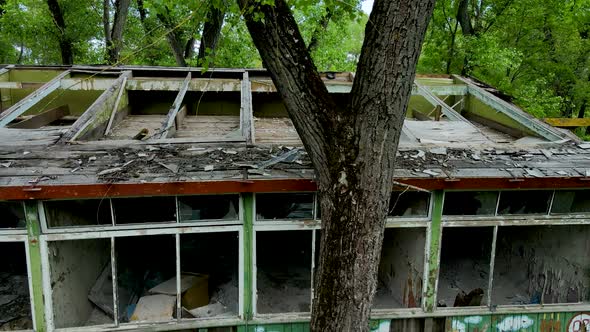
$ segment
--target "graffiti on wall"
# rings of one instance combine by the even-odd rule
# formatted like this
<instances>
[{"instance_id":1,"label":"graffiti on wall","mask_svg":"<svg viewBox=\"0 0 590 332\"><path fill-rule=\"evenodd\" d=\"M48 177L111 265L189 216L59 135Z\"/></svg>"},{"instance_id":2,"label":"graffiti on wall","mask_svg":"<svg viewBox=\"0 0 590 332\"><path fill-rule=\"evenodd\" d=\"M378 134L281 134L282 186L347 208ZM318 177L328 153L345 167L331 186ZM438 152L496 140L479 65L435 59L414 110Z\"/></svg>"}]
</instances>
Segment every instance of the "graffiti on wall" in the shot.
<instances>
[{"instance_id":1,"label":"graffiti on wall","mask_svg":"<svg viewBox=\"0 0 590 332\"><path fill-rule=\"evenodd\" d=\"M590 331L590 314L585 313L581 313L576 315L569 321L567 329L568 332L585 332Z\"/></svg>"}]
</instances>

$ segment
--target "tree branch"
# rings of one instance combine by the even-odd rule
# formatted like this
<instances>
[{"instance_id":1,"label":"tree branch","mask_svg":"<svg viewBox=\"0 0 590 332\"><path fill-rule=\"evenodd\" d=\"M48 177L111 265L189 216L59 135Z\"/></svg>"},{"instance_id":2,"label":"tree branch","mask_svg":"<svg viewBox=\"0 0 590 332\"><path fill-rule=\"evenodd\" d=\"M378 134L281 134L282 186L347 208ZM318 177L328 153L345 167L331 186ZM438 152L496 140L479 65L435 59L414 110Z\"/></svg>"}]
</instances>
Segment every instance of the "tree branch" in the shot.
<instances>
[{"instance_id":1,"label":"tree branch","mask_svg":"<svg viewBox=\"0 0 590 332\"><path fill-rule=\"evenodd\" d=\"M319 44L319 39L321 34L326 30L331 19L333 14L332 10L330 8L326 8L326 13L321 18L313 33L308 46L308 50L310 53L316 50Z\"/></svg>"},{"instance_id":2,"label":"tree branch","mask_svg":"<svg viewBox=\"0 0 590 332\"><path fill-rule=\"evenodd\" d=\"M200 62L208 55L207 52L213 53L217 46L225 16L225 12L219 9L214 6L211 6L208 14L206 22L204 24L201 41L199 48L198 58Z\"/></svg>"}]
</instances>

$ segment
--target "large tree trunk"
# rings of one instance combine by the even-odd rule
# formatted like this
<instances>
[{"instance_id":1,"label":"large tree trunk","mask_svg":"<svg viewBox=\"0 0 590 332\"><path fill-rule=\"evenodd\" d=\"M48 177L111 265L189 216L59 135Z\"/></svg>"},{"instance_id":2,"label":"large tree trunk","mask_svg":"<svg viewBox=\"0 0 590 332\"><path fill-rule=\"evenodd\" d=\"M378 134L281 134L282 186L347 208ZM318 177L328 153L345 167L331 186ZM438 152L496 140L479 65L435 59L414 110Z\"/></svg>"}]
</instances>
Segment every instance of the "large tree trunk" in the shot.
<instances>
[{"instance_id":1,"label":"large tree trunk","mask_svg":"<svg viewBox=\"0 0 590 332\"><path fill-rule=\"evenodd\" d=\"M200 63L204 60L207 55L213 54L217 46L221 32L222 27L225 16L225 12L213 6L211 6L210 10L207 16L207 20L204 24L201 41L199 48L198 59Z\"/></svg>"},{"instance_id":2,"label":"large tree trunk","mask_svg":"<svg viewBox=\"0 0 590 332\"><path fill-rule=\"evenodd\" d=\"M103 19L106 23L105 32L105 37L107 52L107 59L110 64L115 64L119 62L120 54L123 44L122 37L130 3L130 0L117 0L115 3L115 13L113 21L112 28L109 27L108 14L106 9L104 14L107 20ZM111 0L104 0L105 5L103 6L108 9L108 2Z\"/></svg>"},{"instance_id":3,"label":"large tree trunk","mask_svg":"<svg viewBox=\"0 0 590 332\"><path fill-rule=\"evenodd\" d=\"M245 18L248 29L313 163L318 181L322 218L322 230L319 267L316 275L311 327L313 331L367 331L370 309L376 286L376 279L386 215L393 184L394 162L401 130L411 92L417 62L426 30L434 5L434 0L376 0L367 25L364 42L350 98L346 106L338 107L322 81L312 61L296 23L285 0L275 0L275 6L253 4L247 0L238 0ZM258 13L263 14L263 19L255 18Z\"/></svg>"},{"instance_id":4,"label":"large tree trunk","mask_svg":"<svg viewBox=\"0 0 590 332\"><path fill-rule=\"evenodd\" d=\"M73 47L71 42L66 33L66 26L62 10L57 0L47 0L47 3L54 22L58 30L58 36L62 60L62 64L67 65L73 64Z\"/></svg>"},{"instance_id":5,"label":"large tree trunk","mask_svg":"<svg viewBox=\"0 0 590 332\"><path fill-rule=\"evenodd\" d=\"M158 13L157 17L163 25L167 31L166 37L171 49L175 59L177 65L179 66L186 67L187 65L184 55L184 48L179 35L176 30L176 28L171 19L168 8L166 8L167 13Z\"/></svg>"}]
</instances>

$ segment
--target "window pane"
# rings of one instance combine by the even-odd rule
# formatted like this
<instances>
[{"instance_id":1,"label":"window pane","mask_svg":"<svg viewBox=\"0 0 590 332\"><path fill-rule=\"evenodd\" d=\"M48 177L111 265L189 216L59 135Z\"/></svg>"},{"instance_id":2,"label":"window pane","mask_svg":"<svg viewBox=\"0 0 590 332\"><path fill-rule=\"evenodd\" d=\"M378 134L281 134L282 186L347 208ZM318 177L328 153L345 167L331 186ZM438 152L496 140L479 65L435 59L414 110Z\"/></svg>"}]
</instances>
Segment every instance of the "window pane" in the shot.
<instances>
[{"instance_id":1,"label":"window pane","mask_svg":"<svg viewBox=\"0 0 590 332\"><path fill-rule=\"evenodd\" d=\"M477 306L482 306L487 304L488 281L489 277L493 227L462 227L458 228L448 227L443 229L440 262L440 270L438 286L438 306L456 307Z\"/></svg>"},{"instance_id":2,"label":"window pane","mask_svg":"<svg viewBox=\"0 0 590 332\"><path fill-rule=\"evenodd\" d=\"M501 192L498 210L498 215L537 214L546 214L548 211L549 203L552 195L552 191L538 191L531 190L527 191L505 191Z\"/></svg>"},{"instance_id":3,"label":"window pane","mask_svg":"<svg viewBox=\"0 0 590 332\"><path fill-rule=\"evenodd\" d=\"M27 274L27 262L25 250L25 246L23 242L6 242L0 244L0 251L2 254L0 260L0 300L0 331L21 330L32 330L33 326L32 321L28 279Z\"/></svg>"},{"instance_id":4,"label":"window pane","mask_svg":"<svg viewBox=\"0 0 590 332\"><path fill-rule=\"evenodd\" d=\"M393 192L390 200L389 211L388 215L396 217L428 217L430 194L431 193L406 191L407 192Z\"/></svg>"},{"instance_id":5,"label":"window pane","mask_svg":"<svg viewBox=\"0 0 590 332\"><path fill-rule=\"evenodd\" d=\"M65 227L86 226L111 225L112 222L109 199L97 199L95 200L75 200L53 201L47 201L43 202L45 212L47 221L49 227Z\"/></svg>"},{"instance_id":6,"label":"window pane","mask_svg":"<svg viewBox=\"0 0 590 332\"><path fill-rule=\"evenodd\" d=\"M311 299L311 249L312 231L273 231L271 232L256 232L257 297L257 313L265 313L310 312Z\"/></svg>"},{"instance_id":7,"label":"window pane","mask_svg":"<svg viewBox=\"0 0 590 332\"><path fill-rule=\"evenodd\" d=\"M497 203L498 192L475 191L473 192L445 192L443 215L494 215Z\"/></svg>"},{"instance_id":8,"label":"window pane","mask_svg":"<svg viewBox=\"0 0 590 332\"><path fill-rule=\"evenodd\" d=\"M180 221L213 220L239 220L239 195L204 195L202 196L186 196L178 197L179 210L180 214Z\"/></svg>"},{"instance_id":9,"label":"window pane","mask_svg":"<svg viewBox=\"0 0 590 332\"><path fill-rule=\"evenodd\" d=\"M25 228L26 224L25 222L24 207L22 202L0 202L0 228Z\"/></svg>"},{"instance_id":10,"label":"window pane","mask_svg":"<svg viewBox=\"0 0 590 332\"><path fill-rule=\"evenodd\" d=\"M112 200L116 224L143 223L149 223L176 222L176 205L174 197L144 197L140 198L134 198L114 199Z\"/></svg>"},{"instance_id":11,"label":"window pane","mask_svg":"<svg viewBox=\"0 0 590 332\"><path fill-rule=\"evenodd\" d=\"M552 213L586 213L590 212L590 190L574 190L570 191L556 191L555 194L552 206Z\"/></svg>"},{"instance_id":12,"label":"window pane","mask_svg":"<svg viewBox=\"0 0 590 332\"><path fill-rule=\"evenodd\" d=\"M284 219L313 219L313 208L314 194L312 193L289 194L277 193L272 193L270 194L256 194L256 203L257 219L261 220Z\"/></svg>"},{"instance_id":13,"label":"window pane","mask_svg":"<svg viewBox=\"0 0 590 332\"><path fill-rule=\"evenodd\" d=\"M574 303L590 301L590 254L590 241L590 228L586 225L560 225L556 226L509 226L499 227L496 250L492 296L492 305L520 305L539 304Z\"/></svg>"}]
</instances>

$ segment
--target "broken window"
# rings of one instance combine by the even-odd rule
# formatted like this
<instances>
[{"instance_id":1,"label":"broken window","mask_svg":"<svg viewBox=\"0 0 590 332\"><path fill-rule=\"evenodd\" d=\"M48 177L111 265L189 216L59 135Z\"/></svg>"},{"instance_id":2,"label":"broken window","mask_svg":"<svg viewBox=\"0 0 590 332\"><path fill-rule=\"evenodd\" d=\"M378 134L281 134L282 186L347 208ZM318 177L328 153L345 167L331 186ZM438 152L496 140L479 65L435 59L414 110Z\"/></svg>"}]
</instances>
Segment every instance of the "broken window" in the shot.
<instances>
[{"instance_id":1,"label":"broken window","mask_svg":"<svg viewBox=\"0 0 590 332\"><path fill-rule=\"evenodd\" d=\"M477 191L455 192L445 192L443 215L487 215L491 216L495 215L498 197L498 192L492 191Z\"/></svg>"},{"instance_id":2,"label":"broken window","mask_svg":"<svg viewBox=\"0 0 590 332\"><path fill-rule=\"evenodd\" d=\"M181 296L182 318L237 317L239 308L238 286L240 277L238 267L239 237L237 232L226 232L222 233L190 234L180 235L181 287Z\"/></svg>"},{"instance_id":3,"label":"broken window","mask_svg":"<svg viewBox=\"0 0 590 332\"><path fill-rule=\"evenodd\" d=\"M551 211L551 213L559 214L564 213L590 213L590 190L571 190L567 191L565 190L555 191Z\"/></svg>"},{"instance_id":4,"label":"broken window","mask_svg":"<svg viewBox=\"0 0 590 332\"><path fill-rule=\"evenodd\" d=\"M180 221L182 222L206 220L239 220L239 195L203 195L201 196L184 196L178 197L178 202Z\"/></svg>"},{"instance_id":5,"label":"broken window","mask_svg":"<svg viewBox=\"0 0 590 332\"><path fill-rule=\"evenodd\" d=\"M559 225L555 226L509 226L499 227L496 248L492 297L492 305L517 305L540 304L571 303L588 302L590 298L590 243L588 239L590 235L590 227L581 225Z\"/></svg>"},{"instance_id":6,"label":"broken window","mask_svg":"<svg viewBox=\"0 0 590 332\"><path fill-rule=\"evenodd\" d=\"M112 277L110 265L110 239L93 239L89 240L74 240L49 242L48 246L54 320L56 328L60 328L110 324L114 323Z\"/></svg>"},{"instance_id":7,"label":"broken window","mask_svg":"<svg viewBox=\"0 0 590 332\"><path fill-rule=\"evenodd\" d=\"M258 220L291 219L313 219L314 199L314 193L298 193L294 194L288 193L270 193L268 194L256 194L256 211Z\"/></svg>"},{"instance_id":8,"label":"broken window","mask_svg":"<svg viewBox=\"0 0 590 332\"><path fill-rule=\"evenodd\" d=\"M27 262L24 243L20 242L6 242L0 244L0 252L4 253L0 262L0 330L4 331L19 330L32 330L33 328L27 271Z\"/></svg>"},{"instance_id":9,"label":"broken window","mask_svg":"<svg viewBox=\"0 0 590 332\"><path fill-rule=\"evenodd\" d=\"M389 228L385 230L378 275L378 284L377 289L373 303L373 309L416 308L420 307L422 298L423 276L425 241L425 229L421 228Z\"/></svg>"},{"instance_id":10,"label":"broken window","mask_svg":"<svg viewBox=\"0 0 590 332\"><path fill-rule=\"evenodd\" d=\"M502 191L500 194L500 198L497 215L508 215L531 214L547 214L553 191L545 190L529 190L527 191Z\"/></svg>"},{"instance_id":11,"label":"broken window","mask_svg":"<svg viewBox=\"0 0 590 332\"><path fill-rule=\"evenodd\" d=\"M266 231L256 233L256 265L257 273L256 277L257 293L257 313L265 314L272 313L305 312L310 312L311 298L311 267L312 231Z\"/></svg>"},{"instance_id":12,"label":"broken window","mask_svg":"<svg viewBox=\"0 0 590 332\"><path fill-rule=\"evenodd\" d=\"M170 321L177 317L176 276L176 243L174 235L159 235L157 236L143 236L116 238L117 277L118 287L118 306L121 313L119 318L120 322L139 322Z\"/></svg>"},{"instance_id":13,"label":"broken window","mask_svg":"<svg viewBox=\"0 0 590 332\"><path fill-rule=\"evenodd\" d=\"M48 227L60 227L85 226L112 225L112 219L109 199L96 199L94 200L75 200L53 201L45 201L43 204Z\"/></svg>"},{"instance_id":14,"label":"broken window","mask_svg":"<svg viewBox=\"0 0 590 332\"><path fill-rule=\"evenodd\" d=\"M393 192L391 196L388 215L394 217L428 217L430 201L430 193L414 191L404 191L402 192Z\"/></svg>"},{"instance_id":15,"label":"broken window","mask_svg":"<svg viewBox=\"0 0 590 332\"><path fill-rule=\"evenodd\" d=\"M0 202L0 229L7 228L26 228L26 221L25 217L24 206L22 202Z\"/></svg>"},{"instance_id":16,"label":"broken window","mask_svg":"<svg viewBox=\"0 0 590 332\"><path fill-rule=\"evenodd\" d=\"M493 232L493 227L471 227L451 228L447 227L443 229L440 262L440 267L437 298L439 307L454 307L483 306L487 304L488 289Z\"/></svg>"},{"instance_id":17,"label":"broken window","mask_svg":"<svg viewBox=\"0 0 590 332\"><path fill-rule=\"evenodd\" d=\"M116 224L145 223L176 223L176 203L174 197L142 197L140 198L132 198L112 199L113 208L113 212Z\"/></svg>"}]
</instances>

